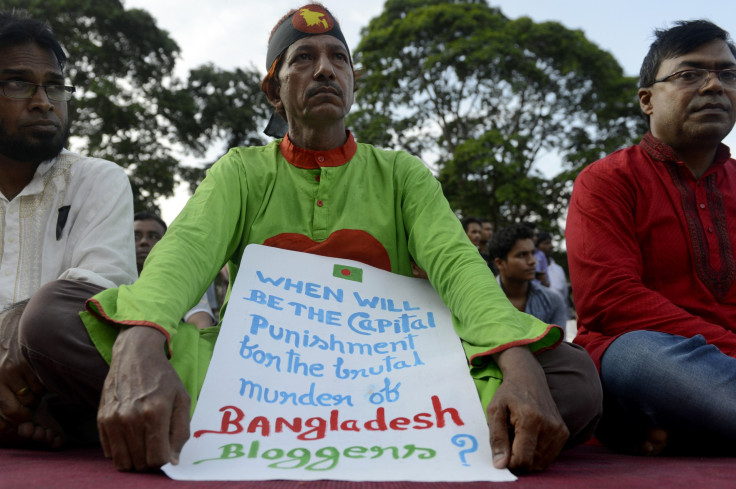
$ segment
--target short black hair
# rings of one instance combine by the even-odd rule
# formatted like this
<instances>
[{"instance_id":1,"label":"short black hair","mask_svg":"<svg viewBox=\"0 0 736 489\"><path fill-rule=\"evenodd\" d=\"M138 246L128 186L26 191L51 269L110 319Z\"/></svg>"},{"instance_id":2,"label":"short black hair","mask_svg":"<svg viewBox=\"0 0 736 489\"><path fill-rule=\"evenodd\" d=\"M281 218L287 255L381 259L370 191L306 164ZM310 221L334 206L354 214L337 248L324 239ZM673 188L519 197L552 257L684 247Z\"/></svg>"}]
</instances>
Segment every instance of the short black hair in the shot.
<instances>
[{"instance_id":1,"label":"short black hair","mask_svg":"<svg viewBox=\"0 0 736 489\"><path fill-rule=\"evenodd\" d=\"M24 10L0 11L0 47L11 46L17 46L29 43L34 43L51 51L56 58L62 71L63 71L67 61L67 57L61 45L48 25L38 20L31 18L27 11Z\"/></svg>"},{"instance_id":2,"label":"short black hair","mask_svg":"<svg viewBox=\"0 0 736 489\"><path fill-rule=\"evenodd\" d=\"M545 231L541 231L537 234L536 239L535 246L537 246L542 242L546 240L550 240L551 242L552 237L550 233Z\"/></svg>"},{"instance_id":3,"label":"short black hair","mask_svg":"<svg viewBox=\"0 0 736 489\"><path fill-rule=\"evenodd\" d=\"M153 220L159 223L163 228L165 233L167 230L167 226L165 222L157 215L153 213L145 211L135 213L134 217L134 221Z\"/></svg>"},{"instance_id":4,"label":"short black hair","mask_svg":"<svg viewBox=\"0 0 736 489\"><path fill-rule=\"evenodd\" d=\"M532 229L528 225L521 223L518 223L502 228L495 232L489 241L488 246L489 254L492 259L499 258L506 262L508 254L517 242L524 239L533 239L534 234Z\"/></svg>"},{"instance_id":5,"label":"short black hair","mask_svg":"<svg viewBox=\"0 0 736 489\"><path fill-rule=\"evenodd\" d=\"M463 229L467 232L468 228L471 223L475 223L481 226L481 220L475 217L469 216L470 217L463 218L461 222L462 222Z\"/></svg>"},{"instance_id":6,"label":"short black hair","mask_svg":"<svg viewBox=\"0 0 736 489\"><path fill-rule=\"evenodd\" d=\"M675 22L675 26L668 29L657 29L654 33L655 39L644 59L640 71L639 88L645 88L651 86L656 80L657 73L663 61L690 53L702 45L719 39L725 43L736 58L736 48L728 32L708 20L701 20L681 21ZM644 117L649 125L649 118L645 113Z\"/></svg>"}]
</instances>

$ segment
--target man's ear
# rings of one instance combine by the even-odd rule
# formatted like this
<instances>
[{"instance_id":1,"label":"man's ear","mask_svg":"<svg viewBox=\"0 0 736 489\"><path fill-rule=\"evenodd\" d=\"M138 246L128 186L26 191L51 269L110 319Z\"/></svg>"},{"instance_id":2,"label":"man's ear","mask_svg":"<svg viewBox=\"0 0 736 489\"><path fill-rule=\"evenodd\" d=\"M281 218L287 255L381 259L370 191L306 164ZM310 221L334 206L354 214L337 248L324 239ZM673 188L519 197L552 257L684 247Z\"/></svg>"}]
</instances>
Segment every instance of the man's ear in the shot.
<instances>
[{"instance_id":1,"label":"man's ear","mask_svg":"<svg viewBox=\"0 0 736 489\"><path fill-rule=\"evenodd\" d=\"M283 104L280 98L280 88L279 84L272 81L268 86L268 88L265 93L266 97L269 102L274 108L278 114L283 108Z\"/></svg>"},{"instance_id":2,"label":"man's ear","mask_svg":"<svg viewBox=\"0 0 736 489\"><path fill-rule=\"evenodd\" d=\"M502 266L503 264L504 266L506 262L500 258L499 257L495 257L497 258L494 258L494 262L498 270L501 270Z\"/></svg>"},{"instance_id":3,"label":"man's ear","mask_svg":"<svg viewBox=\"0 0 736 489\"><path fill-rule=\"evenodd\" d=\"M652 92L650 88L640 88L638 91L638 96L641 109L643 113L647 115L651 115L653 111L653 107L651 102L652 96Z\"/></svg>"}]
</instances>

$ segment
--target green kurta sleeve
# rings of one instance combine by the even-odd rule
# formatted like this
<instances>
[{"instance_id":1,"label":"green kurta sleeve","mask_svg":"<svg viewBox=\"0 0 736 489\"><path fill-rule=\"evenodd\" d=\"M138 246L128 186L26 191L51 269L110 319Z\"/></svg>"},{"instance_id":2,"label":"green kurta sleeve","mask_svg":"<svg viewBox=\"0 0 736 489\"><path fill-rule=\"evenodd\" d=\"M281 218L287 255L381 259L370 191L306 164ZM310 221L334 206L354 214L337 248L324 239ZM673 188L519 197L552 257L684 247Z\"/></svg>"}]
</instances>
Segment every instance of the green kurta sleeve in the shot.
<instances>
[{"instance_id":1,"label":"green kurta sleeve","mask_svg":"<svg viewBox=\"0 0 736 489\"><path fill-rule=\"evenodd\" d=\"M93 342L107 362L111 360L112 347L120 327L147 326L161 331L166 337L167 350L172 364L182 379L193 400L197 398L213 349L220 325L203 331L181 321L182 316L197 302L223 265L230 260L237 264L242 254L248 192L247 179L237 153L233 151L215 164L162 239L153 249L147 260L140 278L133 284L103 291L88 301L87 311L82 313L82 318ZM278 153L278 144L260 148L262 152Z\"/></svg>"},{"instance_id":2,"label":"green kurta sleeve","mask_svg":"<svg viewBox=\"0 0 736 489\"><path fill-rule=\"evenodd\" d=\"M562 340L562 329L543 323L534 317L517 310L506 297L483 259L464 233L461 223L452 211L442 193L440 184L421 162L406 162L397 174L403 190L401 200L410 251L419 266L426 271L432 284L452 313L455 329L461 339L470 364L470 369L485 408L500 384L502 374L490 356L511 347L527 345L534 354L554 347Z\"/></svg>"}]
</instances>

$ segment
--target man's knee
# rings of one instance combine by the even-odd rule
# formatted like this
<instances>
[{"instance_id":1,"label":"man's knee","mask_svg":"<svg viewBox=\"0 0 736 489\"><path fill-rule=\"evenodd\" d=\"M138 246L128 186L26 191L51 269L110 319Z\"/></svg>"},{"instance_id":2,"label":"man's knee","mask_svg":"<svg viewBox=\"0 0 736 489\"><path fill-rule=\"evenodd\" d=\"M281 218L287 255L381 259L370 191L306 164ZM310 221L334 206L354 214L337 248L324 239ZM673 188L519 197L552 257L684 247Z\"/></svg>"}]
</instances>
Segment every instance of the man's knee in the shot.
<instances>
[{"instance_id":1,"label":"man's knee","mask_svg":"<svg viewBox=\"0 0 736 489\"><path fill-rule=\"evenodd\" d=\"M108 366L95 347L79 315L84 308L85 301L94 294L102 290L102 287L87 283L67 280L58 280L45 285L35 293L26 308L19 325L21 351L37 377L47 390L57 396L57 404L89 409L96 409L103 383L108 370Z\"/></svg>"},{"instance_id":2,"label":"man's knee","mask_svg":"<svg viewBox=\"0 0 736 489\"><path fill-rule=\"evenodd\" d=\"M47 283L35 292L26 306L19 323L19 341L24 349L29 349L39 352L50 352L57 349L60 344L66 341L71 337L81 334L84 326L79 317L79 312L84 310L85 301L103 288L92 284L68 280L58 280ZM76 335L71 332L79 330Z\"/></svg>"},{"instance_id":3,"label":"man's knee","mask_svg":"<svg viewBox=\"0 0 736 489\"><path fill-rule=\"evenodd\" d=\"M659 386L663 383L669 383L672 378L688 378L696 373L699 369L692 369L692 360L700 358L700 354L692 353L714 347L707 345L703 337L698 335L690 338L654 331L645 331L641 330L624 334L611 343L601 358L601 379L607 392L630 395L647 394L651 388Z\"/></svg>"},{"instance_id":4,"label":"man's knee","mask_svg":"<svg viewBox=\"0 0 736 489\"><path fill-rule=\"evenodd\" d=\"M569 446L583 442L591 437L602 414L603 395L599 375L592 360L586 351L577 345L563 343L553 350L539 354L538 359L545 372L551 393L557 405L558 409L570 432L570 439Z\"/></svg>"},{"instance_id":5,"label":"man's knee","mask_svg":"<svg viewBox=\"0 0 736 489\"><path fill-rule=\"evenodd\" d=\"M736 392L730 387L736 384L736 360L720 351L716 346L707 343L700 334L689 338L654 331L636 331L622 336L611 344L601 359L601 376L607 399L607 419L616 416L629 419L637 415L646 426L655 426L677 431L694 431L727 437L731 441L736 439L736 421Z\"/></svg>"}]
</instances>

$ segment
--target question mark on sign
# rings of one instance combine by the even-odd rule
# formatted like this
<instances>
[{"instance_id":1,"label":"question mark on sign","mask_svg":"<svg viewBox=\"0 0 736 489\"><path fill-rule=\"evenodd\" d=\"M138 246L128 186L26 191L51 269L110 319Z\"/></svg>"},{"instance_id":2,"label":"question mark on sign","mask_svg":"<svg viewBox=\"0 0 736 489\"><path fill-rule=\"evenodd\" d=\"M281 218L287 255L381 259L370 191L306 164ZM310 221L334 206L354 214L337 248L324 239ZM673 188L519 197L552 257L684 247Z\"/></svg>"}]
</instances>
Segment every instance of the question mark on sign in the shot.
<instances>
[{"instance_id":1,"label":"question mark on sign","mask_svg":"<svg viewBox=\"0 0 736 489\"><path fill-rule=\"evenodd\" d=\"M463 466L471 466L466 460L466 454L475 452L478 448L478 444L477 440L474 436L467 434L459 434L454 436L453 436L451 440L454 445L464 449L459 451L459 455L462 462ZM464 448L468 445L471 445L467 448Z\"/></svg>"}]
</instances>

